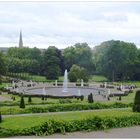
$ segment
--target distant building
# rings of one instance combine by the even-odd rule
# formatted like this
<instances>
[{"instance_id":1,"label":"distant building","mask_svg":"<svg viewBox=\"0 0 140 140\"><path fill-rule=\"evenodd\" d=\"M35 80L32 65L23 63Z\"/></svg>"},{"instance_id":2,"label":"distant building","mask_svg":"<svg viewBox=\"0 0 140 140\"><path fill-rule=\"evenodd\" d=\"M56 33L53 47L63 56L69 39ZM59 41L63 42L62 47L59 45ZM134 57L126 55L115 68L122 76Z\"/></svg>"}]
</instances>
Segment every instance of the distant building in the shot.
<instances>
[{"instance_id":1,"label":"distant building","mask_svg":"<svg viewBox=\"0 0 140 140\"><path fill-rule=\"evenodd\" d=\"M7 52L9 48L5 47L0 47L0 52L7 53Z\"/></svg>"},{"instance_id":2,"label":"distant building","mask_svg":"<svg viewBox=\"0 0 140 140\"><path fill-rule=\"evenodd\" d=\"M19 42L19 47L23 47L22 35L22 31L20 31L20 35Z\"/></svg>"}]
</instances>

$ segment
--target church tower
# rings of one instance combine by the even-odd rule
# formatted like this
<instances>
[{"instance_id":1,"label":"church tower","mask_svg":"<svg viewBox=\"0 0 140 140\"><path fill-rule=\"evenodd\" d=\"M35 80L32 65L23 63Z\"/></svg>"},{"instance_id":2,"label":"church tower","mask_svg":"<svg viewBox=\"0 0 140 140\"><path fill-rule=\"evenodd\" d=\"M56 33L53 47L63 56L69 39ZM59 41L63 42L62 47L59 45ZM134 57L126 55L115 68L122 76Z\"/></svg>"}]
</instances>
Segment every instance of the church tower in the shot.
<instances>
[{"instance_id":1,"label":"church tower","mask_svg":"<svg viewBox=\"0 0 140 140\"><path fill-rule=\"evenodd\" d=\"M19 41L19 47L23 47L22 34L21 30L20 32L20 36Z\"/></svg>"}]
</instances>

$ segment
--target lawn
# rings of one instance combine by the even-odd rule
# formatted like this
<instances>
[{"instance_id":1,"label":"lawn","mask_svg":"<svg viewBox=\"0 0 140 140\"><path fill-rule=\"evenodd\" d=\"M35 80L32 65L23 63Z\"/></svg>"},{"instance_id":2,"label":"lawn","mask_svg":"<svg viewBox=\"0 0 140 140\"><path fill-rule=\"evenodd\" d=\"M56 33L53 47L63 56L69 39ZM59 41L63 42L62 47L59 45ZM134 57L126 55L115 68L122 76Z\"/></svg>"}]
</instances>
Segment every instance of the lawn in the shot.
<instances>
[{"instance_id":1,"label":"lawn","mask_svg":"<svg viewBox=\"0 0 140 140\"><path fill-rule=\"evenodd\" d=\"M87 119L87 118L95 116L104 117L117 117L119 113L119 116L130 116L135 114L137 113L133 113L129 107L129 109L123 110L112 110L100 111L84 112L72 112L63 114L45 114L30 116L16 116L3 118L3 122L1 123L1 127L5 128L18 129L23 129L28 128L39 125L44 122L51 119L52 121L52 119L60 121L64 121L79 120Z\"/></svg>"},{"instance_id":2,"label":"lawn","mask_svg":"<svg viewBox=\"0 0 140 140\"><path fill-rule=\"evenodd\" d=\"M90 81L97 82L102 82L107 81L109 80L105 77L100 75L93 75L92 77L91 75Z\"/></svg>"}]
</instances>

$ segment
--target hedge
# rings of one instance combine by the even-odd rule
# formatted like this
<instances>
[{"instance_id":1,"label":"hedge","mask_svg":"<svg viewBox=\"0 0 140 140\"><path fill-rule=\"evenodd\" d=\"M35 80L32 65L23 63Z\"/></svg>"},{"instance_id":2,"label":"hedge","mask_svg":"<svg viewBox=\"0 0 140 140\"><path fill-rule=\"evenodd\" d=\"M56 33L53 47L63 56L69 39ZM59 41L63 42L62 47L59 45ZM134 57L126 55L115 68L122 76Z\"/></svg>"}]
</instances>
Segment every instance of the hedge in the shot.
<instances>
[{"instance_id":1,"label":"hedge","mask_svg":"<svg viewBox=\"0 0 140 140\"><path fill-rule=\"evenodd\" d=\"M104 109L121 108L131 107L134 105L132 104L126 104L117 102L112 104L106 104L95 102L97 103L89 103L91 104L86 103L78 104L78 103L62 104L58 104L42 106L29 106L24 109L21 109L17 107L10 107L12 108L6 107L2 107L1 109L1 113L4 114L15 114L32 113L38 113L53 112L57 112L70 111L87 110Z\"/></svg>"},{"instance_id":2,"label":"hedge","mask_svg":"<svg viewBox=\"0 0 140 140\"><path fill-rule=\"evenodd\" d=\"M8 129L0 127L0 137L16 136L27 135L40 135L38 136L50 135L54 133L60 133L64 134L67 132L81 131L85 130L88 131L99 130L103 130L111 128L118 128L132 126L136 125L140 125L140 114L133 114L135 115L127 116L109 117L102 117L96 116L87 118L80 120L62 121L55 120L51 120L51 119L42 123L42 124L37 126L24 129L21 130L17 129Z\"/></svg>"}]
</instances>

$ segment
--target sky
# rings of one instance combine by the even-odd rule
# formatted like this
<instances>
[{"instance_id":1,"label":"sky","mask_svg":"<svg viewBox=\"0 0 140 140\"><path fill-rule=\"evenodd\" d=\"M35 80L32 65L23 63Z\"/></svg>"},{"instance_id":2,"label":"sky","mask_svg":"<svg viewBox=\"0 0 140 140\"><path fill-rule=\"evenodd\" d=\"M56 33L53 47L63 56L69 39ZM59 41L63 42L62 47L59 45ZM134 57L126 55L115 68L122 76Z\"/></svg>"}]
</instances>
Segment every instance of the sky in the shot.
<instances>
[{"instance_id":1,"label":"sky","mask_svg":"<svg viewBox=\"0 0 140 140\"><path fill-rule=\"evenodd\" d=\"M22 2L2 2L1 0L0 5L0 47L7 47L18 46L19 38L19 33L22 29L23 42L24 46L43 48L48 48L48 46L55 46L60 49L73 45L77 43L87 42L91 48L105 41L114 39L115 40L120 40L135 43L138 48L140 48L140 2L104 2L46 2Z\"/></svg>"}]
</instances>

